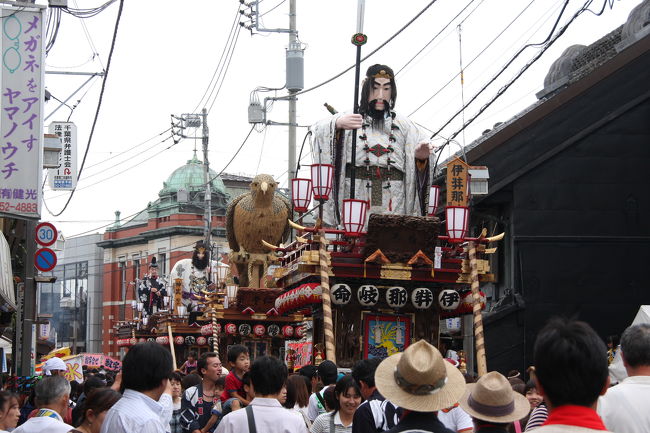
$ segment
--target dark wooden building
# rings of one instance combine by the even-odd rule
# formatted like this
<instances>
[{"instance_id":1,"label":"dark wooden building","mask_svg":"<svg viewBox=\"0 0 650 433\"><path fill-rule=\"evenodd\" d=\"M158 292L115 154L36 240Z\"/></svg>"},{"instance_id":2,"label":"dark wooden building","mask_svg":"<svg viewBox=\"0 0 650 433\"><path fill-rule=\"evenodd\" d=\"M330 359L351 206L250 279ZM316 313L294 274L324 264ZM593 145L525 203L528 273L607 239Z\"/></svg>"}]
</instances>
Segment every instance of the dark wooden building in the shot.
<instances>
[{"instance_id":1,"label":"dark wooden building","mask_svg":"<svg viewBox=\"0 0 650 433\"><path fill-rule=\"evenodd\" d=\"M621 333L631 322L640 305L650 303L650 285L647 274L650 258L650 30L645 16L650 3L646 1L632 12L627 23L589 46L572 46L553 64L545 81L545 89L538 94L539 101L511 120L486 133L467 149L469 165L489 166L489 194L474 198L471 219L474 234L484 226L497 233L505 230L506 236L491 263L498 280L491 289L495 301L485 320L488 369L505 372L514 368L522 370L533 364L532 354L536 335L549 318L558 315L578 318L587 322L603 337Z\"/></svg>"}]
</instances>

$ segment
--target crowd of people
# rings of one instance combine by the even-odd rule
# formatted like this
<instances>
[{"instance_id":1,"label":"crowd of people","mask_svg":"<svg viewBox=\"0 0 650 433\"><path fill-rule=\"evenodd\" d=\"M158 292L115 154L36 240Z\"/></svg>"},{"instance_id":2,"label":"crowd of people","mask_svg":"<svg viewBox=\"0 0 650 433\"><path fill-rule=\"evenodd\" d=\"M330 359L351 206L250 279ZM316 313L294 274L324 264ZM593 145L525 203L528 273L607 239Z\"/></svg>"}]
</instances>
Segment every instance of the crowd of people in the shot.
<instances>
[{"instance_id":1,"label":"crowd of people","mask_svg":"<svg viewBox=\"0 0 650 433\"><path fill-rule=\"evenodd\" d=\"M22 405L16 395L6 391L0 392L0 432L33 433L213 433L257 432L326 433L422 432L441 433L538 433L610 431L616 433L650 433L650 324L630 326L620 337L620 352L628 377L614 387L610 382L607 347L590 326L583 322L553 318L538 334L534 348L534 366L524 374L512 370L506 376L494 371L483 375L474 384L472 377L461 373L454 362L444 358L437 348L422 340L413 343L405 351L381 360L374 358L358 361L349 374L342 374L332 361L326 360L316 366L308 365L290 374L282 360L268 356L258 357L251 363L247 347L240 345L229 346L226 359L230 370L225 370L217 353L192 354L179 370L173 371L171 353L159 344L148 342L134 345L125 356L120 375L88 370L82 387L63 378L64 366L60 359L48 361L44 367L45 377L36 384L31 395Z\"/></svg>"}]
</instances>

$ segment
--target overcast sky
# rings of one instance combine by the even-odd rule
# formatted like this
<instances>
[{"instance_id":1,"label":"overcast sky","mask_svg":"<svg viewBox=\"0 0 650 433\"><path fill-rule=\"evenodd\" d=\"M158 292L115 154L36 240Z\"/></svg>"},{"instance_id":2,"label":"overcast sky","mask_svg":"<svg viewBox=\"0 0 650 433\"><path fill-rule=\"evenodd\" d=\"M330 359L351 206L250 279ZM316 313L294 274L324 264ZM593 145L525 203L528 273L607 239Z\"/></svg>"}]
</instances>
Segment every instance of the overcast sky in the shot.
<instances>
[{"instance_id":1,"label":"overcast sky","mask_svg":"<svg viewBox=\"0 0 650 433\"><path fill-rule=\"evenodd\" d=\"M218 65L238 9L239 0L196 0L192 1L140 0L125 2L100 114L78 189L63 215L53 218L44 206L42 220L54 222L68 237L91 230L101 232L114 218L114 211L121 210L123 218L141 210L154 200L170 173L190 159L195 145L200 149L200 140L183 140L173 147L169 135L170 114L197 112L206 104L204 96ZM397 73L398 98L396 110L429 129L436 131L462 106L460 78L452 79L460 70L460 50L465 67L464 96L466 102L525 44L541 42L547 37L565 0L439 0L387 45L362 64L362 75L372 63L389 64ZM252 33L241 28L221 90L208 100L211 168L219 172L241 144L250 129L246 114L251 93L257 86L280 87L284 86L286 33ZM305 45L305 88L324 82L353 64L356 51L350 40L356 29L356 0L297 0L297 23L300 39ZM551 63L571 44L590 44L623 23L639 0L619 0L598 17L588 12L579 16L566 32L512 87L456 139L468 144L497 122L504 121L536 101L535 93L543 87L543 80ZM82 21L63 13L58 36L47 60L47 70L93 72L105 69L119 5L118 1L97 16ZM286 186L288 130L286 126L269 126L254 132L226 172L249 175L269 173ZM364 31L370 39L361 52L367 55L395 33L425 7L431 0L367 0ZM307 126L328 115L322 104L327 102L341 112L352 108L354 75L352 70L329 84L298 97L298 124ZM70 119L77 124L79 135L79 162L83 155L98 102L101 80L96 78L67 103L72 106L81 98ZM468 120L539 51L531 46L464 112ZM264 28L288 28L289 0L261 0L260 9ZM88 77L46 75L46 88L59 100L67 99ZM52 213L60 212L70 193L45 189L45 200ZM274 122L287 122L288 103L277 101L266 117ZM582 5L583 1L570 1L557 27L564 25ZM92 8L104 3L96 0L69 0L69 7ZM461 115L440 133L445 137L461 128ZM71 109L63 107L46 122L67 120ZM440 30L444 31L419 56L413 58ZM299 148L307 129L299 127L297 140ZM59 105L52 99L46 106L46 115ZM599 12L604 1L596 1L590 8ZM444 30L442 29L470 3L468 7ZM259 93L261 99L274 93ZM308 156L302 164L312 163Z\"/></svg>"}]
</instances>

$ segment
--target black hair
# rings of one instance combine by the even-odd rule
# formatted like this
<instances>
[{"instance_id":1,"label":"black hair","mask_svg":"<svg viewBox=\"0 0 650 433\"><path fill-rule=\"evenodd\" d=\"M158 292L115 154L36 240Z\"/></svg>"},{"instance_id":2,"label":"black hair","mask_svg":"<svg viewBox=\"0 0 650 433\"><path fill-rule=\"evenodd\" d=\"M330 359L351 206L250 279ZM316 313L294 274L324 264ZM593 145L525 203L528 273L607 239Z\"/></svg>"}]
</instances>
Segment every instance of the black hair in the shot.
<instances>
[{"instance_id":1,"label":"black hair","mask_svg":"<svg viewBox=\"0 0 650 433\"><path fill-rule=\"evenodd\" d=\"M591 406L598 398L608 379L608 364L605 344L595 332L586 322L556 318L551 320L538 334L534 348L534 357L536 377L542 388L548 402L554 406L568 405Z\"/></svg>"},{"instance_id":2,"label":"black hair","mask_svg":"<svg viewBox=\"0 0 650 433\"><path fill-rule=\"evenodd\" d=\"M383 71L390 76L391 92L391 99L388 105L384 107L384 110L389 111L396 106L397 90L395 79L395 75L392 69L386 65L376 64L369 67L366 73L366 77L363 82L359 104L359 113L365 116L369 115L373 118L373 127L375 127L383 125L383 113L378 113L370 105L368 100L374 83L374 75L376 75ZM374 120L381 120L379 122L375 122ZM376 119L378 115L380 118Z\"/></svg>"},{"instance_id":3,"label":"black hair","mask_svg":"<svg viewBox=\"0 0 650 433\"><path fill-rule=\"evenodd\" d=\"M535 389L536 391L537 385L533 379L532 379L525 383L524 393L522 394L526 395L531 389Z\"/></svg>"},{"instance_id":4,"label":"black hair","mask_svg":"<svg viewBox=\"0 0 650 433\"><path fill-rule=\"evenodd\" d=\"M207 360L208 358L219 357L217 353L213 352L204 352L197 361L197 370L200 375L203 376L202 368L203 369L205 369L207 365Z\"/></svg>"},{"instance_id":5,"label":"black hair","mask_svg":"<svg viewBox=\"0 0 650 433\"><path fill-rule=\"evenodd\" d=\"M218 388L225 389L225 378L224 376L220 376L215 382L214 384L215 388Z\"/></svg>"},{"instance_id":6,"label":"black hair","mask_svg":"<svg viewBox=\"0 0 650 433\"><path fill-rule=\"evenodd\" d=\"M323 392L323 398L325 402L327 412L335 410L338 406L338 401L335 394L335 385L328 385Z\"/></svg>"},{"instance_id":7,"label":"black hair","mask_svg":"<svg viewBox=\"0 0 650 433\"><path fill-rule=\"evenodd\" d=\"M249 352L248 348L246 346L237 344L229 347L227 353L227 360L234 365L238 357L242 354L248 354Z\"/></svg>"},{"instance_id":8,"label":"black hair","mask_svg":"<svg viewBox=\"0 0 650 433\"><path fill-rule=\"evenodd\" d=\"M1 411L6 413L8 410L10 406L9 406L12 400L16 400L17 404L18 402L17 396L12 393L8 391L0 391L0 409ZM6 408L5 410L5 406L7 406Z\"/></svg>"},{"instance_id":9,"label":"black hair","mask_svg":"<svg viewBox=\"0 0 650 433\"><path fill-rule=\"evenodd\" d=\"M312 365L305 365L298 370L298 374L307 378L310 380L314 377L318 375L317 368L316 366Z\"/></svg>"},{"instance_id":10,"label":"black hair","mask_svg":"<svg viewBox=\"0 0 650 433\"><path fill-rule=\"evenodd\" d=\"M190 351L188 354L188 358L191 357L195 359L195 360L197 359L197 355L196 351Z\"/></svg>"},{"instance_id":11,"label":"black hair","mask_svg":"<svg viewBox=\"0 0 650 433\"><path fill-rule=\"evenodd\" d=\"M201 383L202 381L201 376L195 373L190 373L192 374L189 374L181 380L181 384L183 391L193 386L195 386Z\"/></svg>"},{"instance_id":12,"label":"black hair","mask_svg":"<svg viewBox=\"0 0 650 433\"><path fill-rule=\"evenodd\" d=\"M621 340L621 349L626 363L631 367L646 366L650 366L650 324L638 324L627 328L622 335Z\"/></svg>"},{"instance_id":13,"label":"black hair","mask_svg":"<svg viewBox=\"0 0 650 433\"><path fill-rule=\"evenodd\" d=\"M79 422L80 426L86 418L88 410L92 409L96 415L108 410L120 399L122 395L116 391L110 388L94 388L90 393L85 400L84 405L83 413Z\"/></svg>"},{"instance_id":14,"label":"black hair","mask_svg":"<svg viewBox=\"0 0 650 433\"><path fill-rule=\"evenodd\" d=\"M325 386L336 383L338 377L338 373L336 365L331 360L326 360L320 363L317 369L318 374L322 381Z\"/></svg>"},{"instance_id":15,"label":"black hair","mask_svg":"<svg viewBox=\"0 0 650 433\"><path fill-rule=\"evenodd\" d=\"M288 374L287 369L283 362L274 357L268 356L262 356L255 359L249 370L250 376L250 380L253 386L256 395L263 396L276 394L280 392L287 378Z\"/></svg>"},{"instance_id":16,"label":"black hair","mask_svg":"<svg viewBox=\"0 0 650 433\"><path fill-rule=\"evenodd\" d=\"M352 376L360 387L361 385L362 380L367 386L371 388L375 386L375 372L378 366L382 359L376 358L371 358L369 359L364 359L357 362L352 369Z\"/></svg>"},{"instance_id":17,"label":"black hair","mask_svg":"<svg viewBox=\"0 0 650 433\"><path fill-rule=\"evenodd\" d=\"M107 385L106 382L99 378L93 375L88 377L85 381L83 385L83 390L84 394L88 395L92 389L99 388L103 387Z\"/></svg>"},{"instance_id":18,"label":"black hair","mask_svg":"<svg viewBox=\"0 0 650 433\"><path fill-rule=\"evenodd\" d=\"M607 337L606 341L607 345L611 343L613 348L616 349L620 343L620 337L617 335L611 335Z\"/></svg>"},{"instance_id":19,"label":"black hair","mask_svg":"<svg viewBox=\"0 0 650 433\"><path fill-rule=\"evenodd\" d=\"M359 386L355 379L349 374L347 374L337 381L334 388L335 400L334 412L332 414L333 417L340 409L340 402L339 400L341 395L346 393L352 387L358 395L361 396L361 394Z\"/></svg>"},{"instance_id":20,"label":"black hair","mask_svg":"<svg viewBox=\"0 0 650 433\"><path fill-rule=\"evenodd\" d=\"M123 359L122 374L122 385L124 389L131 389L142 392L152 390L160 386L163 381L167 379L172 371L172 357L170 352L162 346L154 342L144 342L133 345Z\"/></svg>"},{"instance_id":21,"label":"black hair","mask_svg":"<svg viewBox=\"0 0 650 433\"><path fill-rule=\"evenodd\" d=\"M183 379L182 375L178 372L177 371L173 371L169 376L169 378L170 382L172 380L182 383L182 379Z\"/></svg>"}]
</instances>

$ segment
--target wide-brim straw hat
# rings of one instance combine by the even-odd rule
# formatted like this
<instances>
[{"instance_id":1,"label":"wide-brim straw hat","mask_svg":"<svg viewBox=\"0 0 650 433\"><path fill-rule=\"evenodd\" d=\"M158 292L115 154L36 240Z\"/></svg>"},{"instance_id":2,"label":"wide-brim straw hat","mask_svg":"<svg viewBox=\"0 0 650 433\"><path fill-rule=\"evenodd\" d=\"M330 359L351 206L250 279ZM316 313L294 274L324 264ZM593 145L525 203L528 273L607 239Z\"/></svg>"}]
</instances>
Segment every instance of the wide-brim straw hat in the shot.
<instances>
[{"instance_id":1,"label":"wide-brim straw hat","mask_svg":"<svg viewBox=\"0 0 650 433\"><path fill-rule=\"evenodd\" d=\"M489 372L481 377L476 383L467 385L467 389L464 396L460 400L460 406L472 417L485 421L499 423L510 423L524 418L530 411L530 404L526 397L513 390L508 380L504 376L497 372Z\"/></svg>"},{"instance_id":2,"label":"wide-brim straw hat","mask_svg":"<svg viewBox=\"0 0 650 433\"><path fill-rule=\"evenodd\" d=\"M406 348L404 352L393 355L383 360L375 372L375 383L378 390L385 398L394 404L405 409L421 412L431 412L449 408L456 404L463 395L466 387L463 374L443 358L437 349L422 339Z\"/></svg>"}]
</instances>

